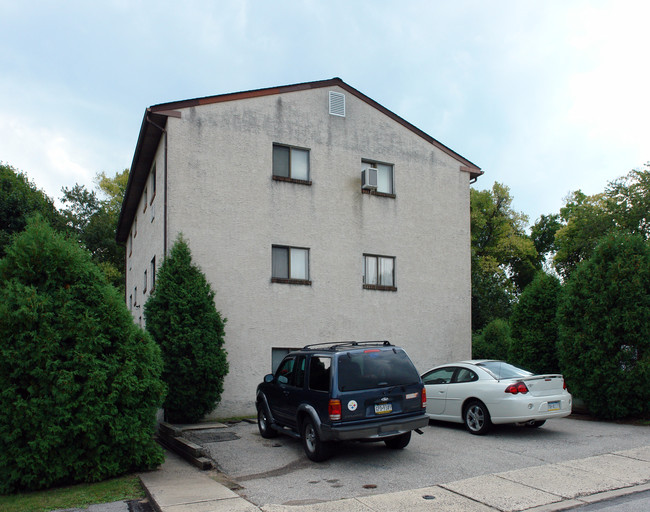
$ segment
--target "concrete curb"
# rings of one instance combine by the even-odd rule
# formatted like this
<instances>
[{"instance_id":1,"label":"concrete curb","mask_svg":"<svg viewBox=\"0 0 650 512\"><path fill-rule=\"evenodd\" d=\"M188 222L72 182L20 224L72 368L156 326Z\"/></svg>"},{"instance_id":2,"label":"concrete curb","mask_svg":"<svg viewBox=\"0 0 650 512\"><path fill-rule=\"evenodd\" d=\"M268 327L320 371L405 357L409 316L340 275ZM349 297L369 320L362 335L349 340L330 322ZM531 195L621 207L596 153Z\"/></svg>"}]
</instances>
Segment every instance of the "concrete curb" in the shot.
<instances>
[{"instance_id":1,"label":"concrete curb","mask_svg":"<svg viewBox=\"0 0 650 512\"><path fill-rule=\"evenodd\" d=\"M150 500L157 512L390 512L430 510L479 512L483 511L518 512L522 511L547 512L566 510L587 504L639 492L650 490L650 445L640 448L558 463L481 476L420 489L306 505L293 506L269 504L258 507L187 463L176 454L167 451L165 463L157 470L139 475Z\"/></svg>"}]
</instances>

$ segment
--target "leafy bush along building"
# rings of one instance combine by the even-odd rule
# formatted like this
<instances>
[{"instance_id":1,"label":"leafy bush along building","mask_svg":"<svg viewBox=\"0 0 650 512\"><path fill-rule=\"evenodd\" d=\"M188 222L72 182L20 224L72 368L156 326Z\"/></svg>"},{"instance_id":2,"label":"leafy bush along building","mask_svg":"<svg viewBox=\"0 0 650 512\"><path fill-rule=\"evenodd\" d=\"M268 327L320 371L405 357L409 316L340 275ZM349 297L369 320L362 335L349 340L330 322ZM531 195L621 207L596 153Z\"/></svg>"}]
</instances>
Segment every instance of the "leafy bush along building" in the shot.
<instances>
[{"instance_id":1,"label":"leafy bush along building","mask_svg":"<svg viewBox=\"0 0 650 512\"><path fill-rule=\"evenodd\" d=\"M471 356L469 184L483 173L478 167L336 77L329 80L160 104L145 110L118 227L117 240L126 245L126 299L136 322L143 323L142 307L155 285L155 270L179 233L188 241L193 257L215 289L217 309L227 318L226 345L230 367L216 416L254 413L255 387L290 348L323 341L386 339L405 348L420 371L444 361Z\"/></svg>"}]
</instances>

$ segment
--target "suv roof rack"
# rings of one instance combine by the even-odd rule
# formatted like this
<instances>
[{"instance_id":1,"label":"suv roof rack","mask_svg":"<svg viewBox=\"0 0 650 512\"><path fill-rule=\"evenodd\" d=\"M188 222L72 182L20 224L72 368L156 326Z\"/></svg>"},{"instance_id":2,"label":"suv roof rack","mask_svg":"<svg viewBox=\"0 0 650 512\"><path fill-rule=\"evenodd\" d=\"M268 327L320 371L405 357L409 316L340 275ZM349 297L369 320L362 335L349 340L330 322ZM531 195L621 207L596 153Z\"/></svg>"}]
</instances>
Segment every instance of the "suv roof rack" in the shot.
<instances>
[{"instance_id":1,"label":"suv roof rack","mask_svg":"<svg viewBox=\"0 0 650 512\"><path fill-rule=\"evenodd\" d=\"M347 348L370 345L393 346L388 340L377 340L375 341L351 341L333 342L329 342L310 344L303 347L303 349L309 349L317 347L321 347L328 350L341 350Z\"/></svg>"}]
</instances>

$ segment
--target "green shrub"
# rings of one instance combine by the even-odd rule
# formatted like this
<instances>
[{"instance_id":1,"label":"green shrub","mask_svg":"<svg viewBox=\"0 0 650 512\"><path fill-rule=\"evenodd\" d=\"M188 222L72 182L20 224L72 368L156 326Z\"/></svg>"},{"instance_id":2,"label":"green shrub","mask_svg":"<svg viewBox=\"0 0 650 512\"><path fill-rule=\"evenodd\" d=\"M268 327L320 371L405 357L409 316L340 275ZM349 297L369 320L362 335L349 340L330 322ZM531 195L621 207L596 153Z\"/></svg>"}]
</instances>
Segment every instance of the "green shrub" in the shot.
<instances>
[{"instance_id":1,"label":"green shrub","mask_svg":"<svg viewBox=\"0 0 650 512\"><path fill-rule=\"evenodd\" d=\"M488 359L507 360L510 343L510 328L508 322L503 319L494 319L484 329L473 336L472 351L472 357L475 359Z\"/></svg>"},{"instance_id":2,"label":"green shrub","mask_svg":"<svg viewBox=\"0 0 650 512\"><path fill-rule=\"evenodd\" d=\"M28 221L26 230L17 236L0 263L0 431L0 493L37 489L79 482L94 482L131 471L154 467L163 461L162 449L153 441L156 412L162 402L165 387L160 378L162 363L159 349L147 334L135 325L119 293L105 281L100 270L91 262L89 254L54 231L40 216Z\"/></svg>"},{"instance_id":3,"label":"green shrub","mask_svg":"<svg viewBox=\"0 0 650 512\"><path fill-rule=\"evenodd\" d=\"M157 274L156 287L144 307L147 328L162 349L164 364L163 379L167 385L168 392L164 405L167 420L176 423L192 423L198 421L215 408L219 401L223 390L223 380L228 371L228 365L224 348L224 327L225 321L215 307L213 291L200 269L192 263L191 252L181 235L173 246L168 257L164 260Z\"/></svg>"},{"instance_id":4,"label":"green shrub","mask_svg":"<svg viewBox=\"0 0 650 512\"><path fill-rule=\"evenodd\" d=\"M613 234L604 239L596 248L592 256L577 267L566 284L560 297L558 316L560 337L559 352L561 368L572 393L583 400L591 412L601 417L610 419L650 414L650 244L640 236Z\"/></svg>"},{"instance_id":5,"label":"green shrub","mask_svg":"<svg viewBox=\"0 0 650 512\"><path fill-rule=\"evenodd\" d=\"M555 373L559 372L559 363L557 353L558 329L556 317L558 296L561 288L559 280L555 277L540 271L529 286L523 291L513 309L513 313L510 319L511 331L511 342L509 359L511 363L522 367L539 374Z\"/></svg>"}]
</instances>

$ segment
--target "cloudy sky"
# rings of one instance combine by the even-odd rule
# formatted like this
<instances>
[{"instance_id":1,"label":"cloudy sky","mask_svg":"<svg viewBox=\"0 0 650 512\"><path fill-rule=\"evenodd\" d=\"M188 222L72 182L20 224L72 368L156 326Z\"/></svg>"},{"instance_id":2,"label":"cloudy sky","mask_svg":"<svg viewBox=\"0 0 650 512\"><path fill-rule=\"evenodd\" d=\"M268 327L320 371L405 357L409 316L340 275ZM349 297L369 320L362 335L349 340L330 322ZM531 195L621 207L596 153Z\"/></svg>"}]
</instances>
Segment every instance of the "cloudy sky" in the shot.
<instances>
[{"instance_id":1,"label":"cloudy sky","mask_svg":"<svg viewBox=\"0 0 650 512\"><path fill-rule=\"evenodd\" d=\"M61 198L61 188L80 183L94 189L93 177L100 171L112 174L130 166L145 107L158 103L338 77L481 167L486 174L473 186L484 190L497 181L510 187L515 209L528 215L532 223L542 214L558 213L568 192L579 189L589 194L602 192L608 182L650 161L650 40L647 29L650 3L644 0L536 0L501 1L385 0L280 0L92 1L0 0L0 161L22 170L53 199Z\"/></svg>"}]
</instances>

